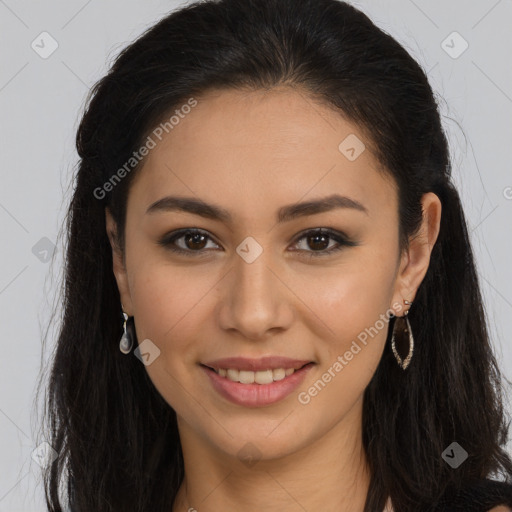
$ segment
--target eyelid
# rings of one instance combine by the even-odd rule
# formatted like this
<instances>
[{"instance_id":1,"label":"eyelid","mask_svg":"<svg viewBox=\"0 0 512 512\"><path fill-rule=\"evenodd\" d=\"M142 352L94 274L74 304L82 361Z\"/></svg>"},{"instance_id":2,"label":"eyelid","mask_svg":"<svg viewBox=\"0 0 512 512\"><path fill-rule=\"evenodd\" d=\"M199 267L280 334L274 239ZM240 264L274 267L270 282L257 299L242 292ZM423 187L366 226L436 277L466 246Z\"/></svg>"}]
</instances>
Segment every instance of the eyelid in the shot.
<instances>
[{"instance_id":1,"label":"eyelid","mask_svg":"<svg viewBox=\"0 0 512 512\"><path fill-rule=\"evenodd\" d=\"M326 235L332 240L334 240L338 245L329 249L325 249L320 251L315 251L300 249L293 249L292 252L296 252L303 256L310 258L328 256L340 250L345 246L357 246L359 243L350 239L344 232L330 228L320 227L309 228L302 231L296 235L291 245L295 245L309 234ZM174 246L173 245L175 241L188 234L201 234L205 236L215 244L219 245L211 234L204 229L190 227L192 228L182 228L167 234L158 241L158 244L162 246L166 249L179 254L189 255L196 258L208 255L212 249L189 250Z\"/></svg>"},{"instance_id":2,"label":"eyelid","mask_svg":"<svg viewBox=\"0 0 512 512\"><path fill-rule=\"evenodd\" d=\"M319 227L317 228L309 228L299 233L295 238L293 245L295 245L302 239L311 234L324 235L328 236L331 240L335 241L337 245L328 249L317 251L294 249L294 252L298 252L301 257L309 258L309 259L317 257L327 257L339 251L345 247L356 246L360 244L350 239L344 232L330 228Z\"/></svg>"},{"instance_id":3,"label":"eyelid","mask_svg":"<svg viewBox=\"0 0 512 512\"><path fill-rule=\"evenodd\" d=\"M216 242L214 238L208 231L198 228L182 228L164 235L157 243L162 246L166 249L173 251L173 252L190 254L194 256L199 256L197 255L208 253L211 249L207 250L203 249L199 251L195 251L183 249L179 247L173 247L173 243L177 240L188 234L202 234L217 245L221 245Z\"/></svg>"},{"instance_id":4,"label":"eyelid","mask_svg":"<svg viewBox=\"0 0 512 512\"><path fill-rule=\"evenodd\" d=\"M338 238L349 243L350 239L344 232L330 228L324 227L317 227L315 228L309 228L304 230L300 232L295 236L294 243L295 243L307 235L314 233L319 234L328 235L334 238Z\"/></svg>"}]
</instances>

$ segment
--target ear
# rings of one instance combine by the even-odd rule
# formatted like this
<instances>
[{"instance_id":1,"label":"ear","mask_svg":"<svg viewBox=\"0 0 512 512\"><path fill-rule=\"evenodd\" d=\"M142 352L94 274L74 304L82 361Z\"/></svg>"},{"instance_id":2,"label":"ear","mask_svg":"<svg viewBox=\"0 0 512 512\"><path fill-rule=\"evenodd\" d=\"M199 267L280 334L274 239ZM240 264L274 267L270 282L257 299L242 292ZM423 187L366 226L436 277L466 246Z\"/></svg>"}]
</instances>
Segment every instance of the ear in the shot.
<instances>
[{"instance_id":1,"label":"ear","mask_svg":"<svg viewBox=\"0 0 512 512\"><path fill-rule=\"evenodd\" d=\"M422 204L423 218L421 226L416 236L409 239L409 248L402 254L401 259L400 266L395 283L395 288L393 296L393 304L400 304L401 308L399 309L392 307L395 310L396 316L403 316L404 312L404 300L413 301L416 295L418 289L425 276L429 266L431 253L438 236L440 228L442 206L439 197L435 194L430 192L423 195L422 200Z\"/></svg>"},{"instance_id":2,"label":"ear","mask_svg":"<svg viewBox=\"0 0 512 512\"><path fill-rule=\"evenodd\" d=\"M133 310L130 292L128 282L127 274L120 247L118 245L117 226L108 207L105 208L106 226L106 230L112 250L113 271L116 279L122 305L124 312L130 316L133 316Z\"/></svg>"}]
</instances>

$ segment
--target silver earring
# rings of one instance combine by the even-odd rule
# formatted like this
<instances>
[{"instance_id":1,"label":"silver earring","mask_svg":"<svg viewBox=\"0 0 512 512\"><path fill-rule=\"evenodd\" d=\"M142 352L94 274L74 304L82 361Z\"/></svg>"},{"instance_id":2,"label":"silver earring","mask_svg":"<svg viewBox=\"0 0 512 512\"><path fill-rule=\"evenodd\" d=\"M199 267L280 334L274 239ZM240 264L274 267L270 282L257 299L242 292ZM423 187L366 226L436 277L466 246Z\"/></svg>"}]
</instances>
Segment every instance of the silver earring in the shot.
<instances>
[{"instance_id":1,"label":"silver earring","mask_svg":"<svg viewBox=\"0 0 512 512\"><path fill-rule=\"evenodd\" d=\"M119 344L120 351L124 354L129 354L133 346L135 337L134 320L133 316L129 317L123 310L124 322L123 327L124 331Z\"/></svg>"},{"instance_id":2,"label":"silver earring","mask_svg":"<svg viewBox=\"0 0 512 512\"><path fill-rule=\"evenodd\" d=\"M407 310L403 317L396 317L393 328L391 344L393 353L400 367L404 370L407 368L412 358L414 347L414 340L410 323L408 317L409 310ZM404 361L399 354L396 348L397 340L400 347L404 347L407 341L409 348L408 353ZM404 300L405 305L411 305L413 301Z\"/></svg>"}]
</instances>

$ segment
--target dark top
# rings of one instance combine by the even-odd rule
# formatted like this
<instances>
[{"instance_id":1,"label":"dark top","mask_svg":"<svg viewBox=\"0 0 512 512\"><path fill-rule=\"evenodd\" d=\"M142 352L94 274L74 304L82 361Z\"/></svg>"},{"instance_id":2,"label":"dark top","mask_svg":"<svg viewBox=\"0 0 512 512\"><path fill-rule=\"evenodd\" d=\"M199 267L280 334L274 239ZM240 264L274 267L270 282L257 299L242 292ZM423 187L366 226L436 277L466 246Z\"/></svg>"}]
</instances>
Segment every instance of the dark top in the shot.
<instances>
[{"instance_id":1,"label":"dark top","mask_svg":"<svg viewBox=\"0 0 512 512\"><path fill-rule=\"evenodd\" d=\"M512 508L512 484L485 479L474 483L457 492L447 492L437 505L430 509L429 512L487 512L494 507L501 505L507 506Z\"/></svg>"},{"instance_id":2,"label":"dark top","mask_svg":"<svg viewBox=\"0 0 512 512\"><path fill-rule=\"evenodd\" d=\"M487 512L494 507L501 505L512 507L512 484L485 479L477 482L464 488L464 490L456 492L447 492L437 505L430 507L427 512ZM65 512L73 512L74 510L72 505Z\"/></svg>"}]
</instances>

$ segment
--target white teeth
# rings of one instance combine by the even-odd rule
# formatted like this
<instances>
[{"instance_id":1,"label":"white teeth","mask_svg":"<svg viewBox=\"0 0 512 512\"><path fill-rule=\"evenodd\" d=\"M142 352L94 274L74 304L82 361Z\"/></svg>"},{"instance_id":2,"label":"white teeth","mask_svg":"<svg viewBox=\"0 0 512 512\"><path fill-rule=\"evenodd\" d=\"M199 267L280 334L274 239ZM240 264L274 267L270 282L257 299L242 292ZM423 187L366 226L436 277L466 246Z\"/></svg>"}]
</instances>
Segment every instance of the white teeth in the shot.
<instances>
[{"instance_id":1,"label":"white teeth","mask_svg":"<svg viewBox=\"0 0 512 512\"><path fill-rule=\"evenodd\" d=\"M282 380L286 375L286 371L282 368L278 369L274 369L273 372L273 380Z\"/></svg>"},{"instance_id":2,"label":"white teeth","mask_svg":"<svg viewBox=\"0 0 512 512\"><path fill-rule=\"evenodd\" d=\"M238 381L239 379L239 371L235 369L227 369L227 378L234 381Z\"/></svg>"},{"instance_id":3,"label":"white teeth","mask_svg":"<svg viewBox=\"0 0 512 512\"><path fill-rule=\"evenodd\" d=\"M295 369L291 368L287 369L282 368L271 370L271 369L260 371L249 371L233 369L224 369L220 368L217 372L220 376L225 377L232 381L247 384L257 383L258 384L269 384L275 381L281 380L295 372Z\"/></svg>"}]
</instances>

